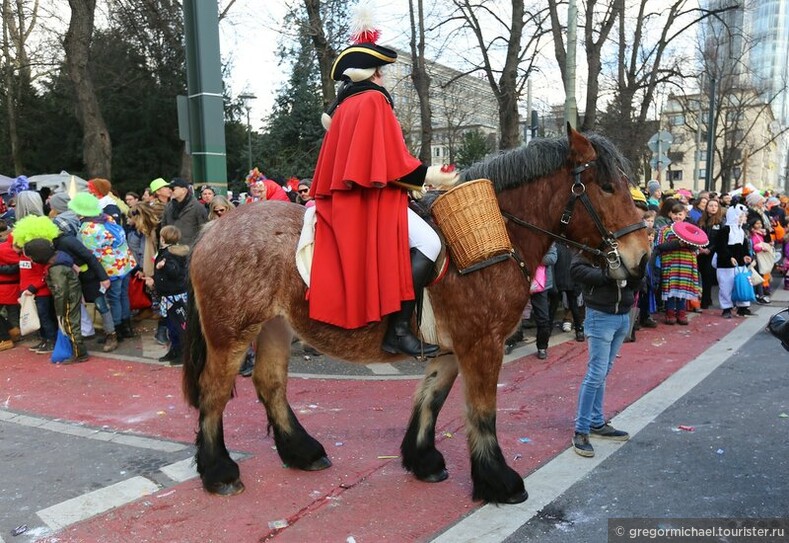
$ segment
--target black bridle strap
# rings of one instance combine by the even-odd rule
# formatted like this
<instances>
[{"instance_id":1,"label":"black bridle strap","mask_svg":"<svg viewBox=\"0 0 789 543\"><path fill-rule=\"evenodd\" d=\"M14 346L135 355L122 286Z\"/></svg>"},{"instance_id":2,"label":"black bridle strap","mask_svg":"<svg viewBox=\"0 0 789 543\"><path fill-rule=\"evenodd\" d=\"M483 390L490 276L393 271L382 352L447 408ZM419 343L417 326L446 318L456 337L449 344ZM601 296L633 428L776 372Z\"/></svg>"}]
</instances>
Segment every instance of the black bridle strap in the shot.
<instances>
[{"instance_id":1,"label":"black bridle strap","mask_svg":"<svg viewBox=\"0 0 789 543\"><path fill-rule=\"evenodd\" d=\"M561 242L594 255L604 257L605 253L599 249L596 249L584 244L572 240L531 223L524 221L508 212L502 210L501 212L503 216L517 225L523 227L530 229L548 236Z\"/></svg>"}]
</instances>

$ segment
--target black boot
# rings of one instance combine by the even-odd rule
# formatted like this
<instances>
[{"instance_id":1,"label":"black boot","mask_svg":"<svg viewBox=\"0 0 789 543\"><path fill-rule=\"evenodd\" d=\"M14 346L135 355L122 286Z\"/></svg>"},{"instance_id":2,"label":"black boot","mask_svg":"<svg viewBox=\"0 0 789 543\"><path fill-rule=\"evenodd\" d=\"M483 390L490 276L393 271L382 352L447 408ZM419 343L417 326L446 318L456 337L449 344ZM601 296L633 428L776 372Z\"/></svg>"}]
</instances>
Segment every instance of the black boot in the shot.
<instances>
[{"instance_id":1,"label":"black boot","mask_svg":"<svg viewBox=\"0 0 789 543\"><path fill-rule=\"evenodd\" d=\"M428 282L433 270L434 262L429 259L416 249L411 249L411 258L413 286L416 299L401 302L401 310L389 316L388 328L382 346L383 351L394 354L401 353L416 357L427 356L433 356L438 353L440 346L422 342L411 332L410 323L416 304L416 300L421 300L422 291Z\"/></svg>"},{"instance_id":2,"label":"black boot","mask_svg":"<svg viewBox=\"0 0 789 543\"><path fill-rule=\"evenodd\" d=\"M120 340L121 339L126 339L135 337L135 335L131 323L131 319L124 319L116 329L116 332Z\"/></svg>"}]
</instances>

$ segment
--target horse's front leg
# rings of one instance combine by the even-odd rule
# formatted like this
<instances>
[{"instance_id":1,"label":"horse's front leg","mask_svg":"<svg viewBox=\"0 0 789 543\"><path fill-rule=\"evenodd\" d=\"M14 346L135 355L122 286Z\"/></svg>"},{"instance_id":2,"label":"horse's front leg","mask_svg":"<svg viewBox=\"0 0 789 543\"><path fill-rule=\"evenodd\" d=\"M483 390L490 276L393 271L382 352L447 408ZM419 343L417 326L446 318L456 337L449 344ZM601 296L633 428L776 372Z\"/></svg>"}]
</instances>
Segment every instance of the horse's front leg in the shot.
<instances>
[{"instance_id":1,"label":"horse's front leg","mask_svg":"<svg viewBox=\"0 0 789 543\"><path fill-rule=\"evenodd\" d=\"M437 417L444 404L458 373L457 361L453 354L431 359L426 369L425 376L416 393L409 424L401 445L402 464L405 469L413 473L418 479L428 482L437 482L445 480L448 476L443 456L435 447L435 430Z\"/></svg>"},{"instance_id":2,"label":"horse's front leg","mask_svg":"<svg viewBox=\"0 0 789 543\"><path fill-rule=\"evenodd\" d=\"M489 335L473 343L455 347L463 377L466 405L466 420L473 486L473 499L497 503L521 503L528 498L521 476L507 465L499 445L496 432L496 400L498 376L503 360L503 341Z\"/></svg>"},{"instance_id":3,"label":"horse's front leg","mask_svg":"<svg viewBox=\"0 0 789 543\"><path fill-rule=\"evenodd\" d=\"M273 431L278 454L284 463L291 467L309 471L316 471L330 467L331 463L322 445L305 431L288 403L286 395L287 377L292 331L283 318L277 318L265 323L257 339L256 360L252 378L259 398L265 407L270 427Z\"/></svg>"}]
</instances>

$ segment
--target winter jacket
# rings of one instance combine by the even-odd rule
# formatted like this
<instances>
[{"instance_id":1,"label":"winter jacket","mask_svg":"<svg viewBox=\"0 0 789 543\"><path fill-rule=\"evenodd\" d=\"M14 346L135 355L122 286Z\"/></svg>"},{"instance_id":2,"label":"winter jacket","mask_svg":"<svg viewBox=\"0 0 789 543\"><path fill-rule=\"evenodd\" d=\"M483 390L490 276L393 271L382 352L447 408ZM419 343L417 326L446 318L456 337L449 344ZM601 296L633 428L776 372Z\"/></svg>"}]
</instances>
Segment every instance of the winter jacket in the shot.
<instances>
[{"instance_id":1,"label":"winter jacket","mask_svg":"<svg viewBox=\"0 0 789 543\"><path fill-rule=\"evenodd\" d=\"M80 269L79 278L86 302L94 302L100 293L100 282L108 280L109 276L92 252L79 241L76 237L69 235L61 235L52 242L57 250L67 254Z\"/></svg>"},{"instance_id":2,"label":"winter jacket","mask_svg":"<svg viewBox=\"0 0 789 543\"><path fill-rule=\"evenodd\" d=\"M199 233L201 226L207 222L207 214L204 207L190 194L180 203L173 199L166 205L162 219L161 226L172 225L178 227L181 232L181 244L192 247Z\"/></svg>"},{"instance_id":3,"label":"winter jacket","mask_svg":"<svg viewBox=\"0 0 789 543\"><path fill-rule=\"evenodd\" d=\"M719 269L735 268L731 261L731 257L735 258L739 266L745 265L744 258L750 255L750 243L747 235L745 235L743 243L729 245L728 242L730 227L724 224L720 229L715 241L715 252L717 255L717 263L716 267Z\"/></svg>"},{"instance_id":4,"label":"winter jacket","mask_svg":"<svg viewBox=\"0 0 789 543\"><path fill-rule=\"evenodd\" d=\"M0 244L0 304L5 305L12 305L17 303L20 296L20 278L19 267L20 255L13 248L11 235L8 239Z\"/></svg>"},{"instance_id":5,"label":"winter jacket","mask_svg":"<svg viewBox=\"0 0 789 543\"><path fill-rule=\"evenodd\" d=\"M100 217L84 218L81 225L79 239L94 255L112 281L120 279L127 275L136 265L134 258L127 244L123 228L106 215L101 215Z\"/></svg>"},{"instance_id":6,"label":"winter jacket","mask_svg":"<svg viewBox=\"0 0 789 543\"><path fill-rule=\"evenodd\" d=\"M572 279L582 285L583 291L584 303L589 307L608 314L627 314L634 304L635 293L641 288L641 279L629 279L625 281L616 280L609 277L607 268L602 268L589 262L581 254L573 257L570 269Z\"/></svg>"},{"instance_id":7,"label":"winter jacket","mask_svg":"<svg viewBox=\"0 0 789 543\"><path fill-rule=\"evenodd\" d=\"M189 247L185 245L173 245L160 249L155 261L154 282L156 292L161 296L170 296L180 294L186 292L187 272L187 259L189 252ZM164 260L164 266L158 269L158 264Z\"/></svg>"},{"instance_id":8,"label":"winter jacket","mask_svg":"<svg viewBox=\"0 0 789 543\"><path fill-rule=\"evenodd\" d=\"M577 251L562 243L556 243L557 253L557 258L554 267L554 280L556 288L559 292L566 291L571 291L576 293L580 292L579 285L572 280L570 272L570 268L573 256Z\"/></svg>"}]
</instances>

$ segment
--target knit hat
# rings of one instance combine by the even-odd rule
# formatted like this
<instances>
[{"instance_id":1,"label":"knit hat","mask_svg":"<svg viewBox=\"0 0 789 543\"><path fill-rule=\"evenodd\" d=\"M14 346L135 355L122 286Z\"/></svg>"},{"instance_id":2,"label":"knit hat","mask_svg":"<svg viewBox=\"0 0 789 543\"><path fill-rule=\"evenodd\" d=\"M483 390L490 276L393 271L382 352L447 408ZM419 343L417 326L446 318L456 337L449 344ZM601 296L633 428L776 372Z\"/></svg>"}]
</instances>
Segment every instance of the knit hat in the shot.
<instances>
[{"instance_id":1,"label":"knit hat","mask_svg":"<svg viewBox=\"0 0 789 543\"><path fill-rule=\"evenodd\" d=\"M756 191L752 191L745 198L746 202L749 207L754 207L765 201L764 197Z\"/></svg>"},{"instance_id":2,"label":"knit hat","mask_svg":"<svg viewBox=\"0 0 789 543\"><path fill-rule=\"evenodd\" d=\"M775 206L780 204L780 200L776 197L771 197L767 199L765 206L769 209L770 209Z\"/></svg>"},{"instance_id":3,"label":"knit hat","mask_svg":"<svg viewBox=\"0 0 789 543\"><path fill-rule=\"evenodd\" d=\"M89 192L98 198L105 196L109 193L111 188L111 184L109 180L101 178L95 178L88 181L87 186Z\"/></svg>"},{"instance_id":4,"label":"knit hat","mask_svg":"<svg viewBox=\"0 0 789 543\"><path fill-rule=\"evenodd\" d=\"M660 182L656 180L652 180L647 183L647 192L650 196L661 188L660 183Z\"/></svg>"},{"instance_id":5,"label":"knit hat","mask_svg":"<svg viewBox=\"0 0 789 543\"><path fill-rule=\"evenodd\" d=\"M152 194L156 193L160 189L164 187L168 187L169 183L162 178L157 178L152 181L149 186L149 189Z\"/></svg>"},{"instance_id":6,"label":"knit hat","mask_svg":"<svg viewBox=\"0 0 789 543\"><path fill-rule=\"evenodd\" d=\"M51 241L40 238L32 240L25 244L23 248L24 254L34 262L38 264L47 264L55 253L55 249Z\"/></svg>"},{"instance_id":7,"label":"knit hat","mask_svg":"<svg viewBox=\"0 0 789 543\"><path fill-rule=\"evenodd\" d=\"M96 217L101 215L102 209L97 198L91 194L83 192L76 194L74 198L68 203L68 208L81 217Z\"/></svg>"},{"instance_id":8,"label":"knit hat","mask_svg":"<svg viewBox=\"0 0 789 543\"><path fill-rule=\"evenodd\" d=\"M70 198L69 194L64 192L60 192L55 194L50 198L49 203L51 209L55 210L58 214L67 211Z\"/></svg>"}]
</instances>

